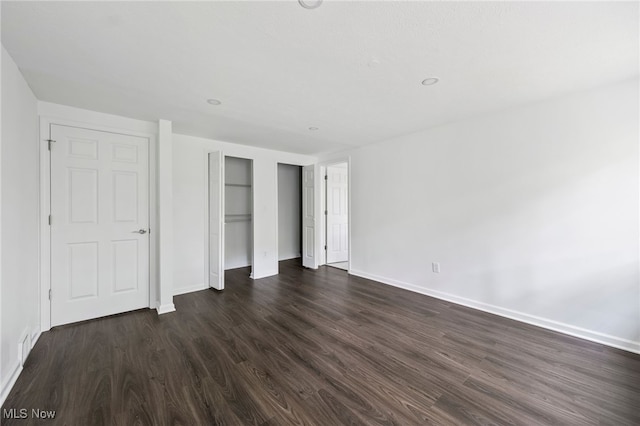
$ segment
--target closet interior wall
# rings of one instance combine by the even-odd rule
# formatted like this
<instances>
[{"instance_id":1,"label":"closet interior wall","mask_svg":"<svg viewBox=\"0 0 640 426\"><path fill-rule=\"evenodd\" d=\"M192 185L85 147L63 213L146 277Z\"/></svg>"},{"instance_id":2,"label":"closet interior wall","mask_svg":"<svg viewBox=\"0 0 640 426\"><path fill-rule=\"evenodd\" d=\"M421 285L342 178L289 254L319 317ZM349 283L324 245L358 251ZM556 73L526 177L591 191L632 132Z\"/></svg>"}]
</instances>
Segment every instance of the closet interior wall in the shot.
<instances>
[{"instance_id":1,"label":"closet interior wall","mask_svg":"<svg viewBox=\"0 0 640 426\"><path fill-rule=\"evenodd\" d=\"M301 214L302 193L301 180L302 176L301 167L287 164L278 164L278 260L285 260L301 257Z\"/></svg>"},{"instance_id":2,"label":"closet interior wall","mask_svg":"<svg viewBox=\"0 0 640 426\"><path fill-rule=\"evenodd\" d=\"M252 201L253 197L252 186L252 160L226 156L225 161L225 203L224 207L225 213L225 270L251 266L252 262L253 243L252 226Z\"/></svg>"}]
</instances>

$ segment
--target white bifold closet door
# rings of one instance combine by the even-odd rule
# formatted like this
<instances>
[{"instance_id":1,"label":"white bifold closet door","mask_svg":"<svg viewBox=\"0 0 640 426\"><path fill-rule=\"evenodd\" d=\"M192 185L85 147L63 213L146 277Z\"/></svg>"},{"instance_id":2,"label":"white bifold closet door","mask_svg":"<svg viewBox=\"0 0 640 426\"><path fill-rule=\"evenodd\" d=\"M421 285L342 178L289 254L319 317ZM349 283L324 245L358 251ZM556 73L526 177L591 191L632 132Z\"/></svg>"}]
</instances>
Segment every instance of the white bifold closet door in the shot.
<instances>
[{"instance_id":1,"label":"white bifold closet door","mask_svg":"<svg viewBox=\"0 0 640 426\"><path fill-rule=\"evenodd\" d=\"M209 172L209 256L209 287L219 290L224 290L224 194L223 190L224 162L224 157L222 152L212 152L208 154Z\"/></svg>"},{"instance_id":2,"label":"white bifold closet door","mask_svg":"<svg viewBox=\"0 0 640 426\"><path fill-rule=\"evenodd\" d=\"M302 260L303 266L310 268L317 268L317 262L315 246L316 242L315 233L315 229L316 225L315 220L315 178L314 165L303 167L302 176L303 197L302 214L302 240Z\"/></svg>"}]
</instances>

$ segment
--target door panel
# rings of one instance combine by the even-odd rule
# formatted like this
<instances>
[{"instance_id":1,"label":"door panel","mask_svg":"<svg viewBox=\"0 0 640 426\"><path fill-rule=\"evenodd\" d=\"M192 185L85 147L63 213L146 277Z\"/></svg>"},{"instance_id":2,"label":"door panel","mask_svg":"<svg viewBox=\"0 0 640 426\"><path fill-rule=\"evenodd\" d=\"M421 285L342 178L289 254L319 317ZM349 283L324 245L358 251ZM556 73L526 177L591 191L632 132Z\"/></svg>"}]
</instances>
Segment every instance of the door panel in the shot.
<instances>
[{"instance_id":1,"label":"door panel","mask_svg":"<svg viewBox=\"0 0 640 426\"><path fill-rule=\"evenodd\" d=\"M209 286L220 291L224 289L224 225L223 221L224 215L224 194L223 190L224 162L224 157L222 152L212 152L208 154L209 174L209 281Z\"/></svg>"},{"instance_id":2,"label":"door panel","mask_svg":"<svg viewBox=\"0 0 640 426\"><path fill-rule=\"evenodd\" d=\"M303 228L302 232L303 236L303 247L302 260L303 266L310 268L317 268L317 262L315 250L315 209L314 165L303 167L302 177L303 195L303 209L302 213L303 217L302 224Z\"/></svg>"},{"instance_id":3,"label":"door panel","mask_svg":"<svg viewBox=\"0 0 640 426\"><path fill-rule=\"evenodd\" d=\"M327 263L331 263L348 261L348 170L346 164L341 166L331 166L327 167Z\"/></svg>"},{"instance_id":4,"label":"door panel","mask_svg":"<svg viewBox=\"0 0 640 426\"><path fill-rule=\"evenodd\" d=\"M138 241L134 239L128 240L112 241L113 277L113 285L112 289L114 293L130 291L135 291L139 288L136 273L139 267L138 262Z\"/></svg>"},{"instance_id":5,"label":"door panel","mask_svg":"<svg viewBox=\"0 0 640 426\"><path fill-rule=\"evenodd\" d=\"M53 326L124 312L149 306L149 255L148 226L149 222L148 139L139 137L52 124L50 138L56 142L51 145L51 322Z\"/></svg>"},{"instance_id":6,"label":"door panel","mask_svg":"<svg viewBox=\"0 0 640 426\"><path fill-rule=\"evenodd\" d=\"M98 255L99 251L97 242L87 242L85 243L71 243L67 245L68 253L69 277L69 300L76 300L90 298L96 298L98 295Z\"/></svg>"},{"instance_id":7,"label":"door panel","mask_svg":"<svg viewBox=\"0 0 640 426\"><path fill-rule=\"evenodd\" d=\"M113 216L115 222L126 222L135 223L138 217L137 206L138 190L137 173L117 171L113 173Z\"/></svg>"}]
</instances>

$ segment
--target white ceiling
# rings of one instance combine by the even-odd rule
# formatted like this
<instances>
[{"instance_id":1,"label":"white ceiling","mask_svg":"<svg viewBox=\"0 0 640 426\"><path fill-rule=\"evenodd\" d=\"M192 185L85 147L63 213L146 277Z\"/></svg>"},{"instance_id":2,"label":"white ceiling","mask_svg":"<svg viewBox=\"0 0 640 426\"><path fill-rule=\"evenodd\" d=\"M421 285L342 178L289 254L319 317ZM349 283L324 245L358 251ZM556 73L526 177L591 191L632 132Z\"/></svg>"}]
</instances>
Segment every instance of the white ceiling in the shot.
<instances>
[{"instance_id":1,"label":"white ceiling","mask_svg":"<svg viewBox=\"0 0 640 426\"><path fill-rule=\"evenodd\" d=\"M638 3L586 2L344 2L327 0L316 10L303 9L295 0L273 2L2 2L2 41L39 99L83 108L147 120L172 119L175 132L306 154L315 154L368 144L458 119L637 76L639 72ZM441 81L432 87L421 86L422 79L437 75ZM207 105L207 98L221 99L222 106Z\"/></svg>"}]
</instances>

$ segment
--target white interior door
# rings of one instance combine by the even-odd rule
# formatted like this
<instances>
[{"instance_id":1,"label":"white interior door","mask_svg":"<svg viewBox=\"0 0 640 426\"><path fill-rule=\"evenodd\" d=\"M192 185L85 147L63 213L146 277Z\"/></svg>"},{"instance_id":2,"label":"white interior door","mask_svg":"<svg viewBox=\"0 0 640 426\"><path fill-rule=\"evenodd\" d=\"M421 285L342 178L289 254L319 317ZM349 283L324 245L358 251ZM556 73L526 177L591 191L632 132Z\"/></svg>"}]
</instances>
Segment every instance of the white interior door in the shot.
<instances>
[{"instance_id":1,"label":"white interior door","mask_svg":"<svg viewBox=\"0 0 640 426\"><path fill-rule=\"evenodd\" d=\"M302 226L303 241L302 254L302 262L304 267L317 268L315 245L315 209L314 165L303 167L302 176L303 196L302 217L303 215Z\"/></svg>"},{"instance_id":2,"label":"white interior door","mask_svg":"<svg viewBox=\"0 0 640 426\"><path fill-rule=\"evenodd\" d=\"M148 139L139 137L52 124L50 137L53 141L51 151L51 322L53 326L149 307L149 229Z\"/></svg>"},{"instance_id":3,"label":"white interior door","mask_svg":"<svg viewBox=\"0 0 640 426\"><path fill-rule=\"evenodd\" d=\"M208 153L209 175L209 286L220 291L224 289L224 203L223 180L224 172L224 157L220 151Z\"/></svg>"},{"instance_id":4,"label":"white interior door","mask_svg":"<svg viewBox=\"0 0 640 426\"><path fill-rule=\"evenodd\" d=\"M327 215L326 229L327 247L327 263L343 262L348 261L348 174L347 163L327 167L327 180L326 193Z\"/></svg>"}]
</instances>

